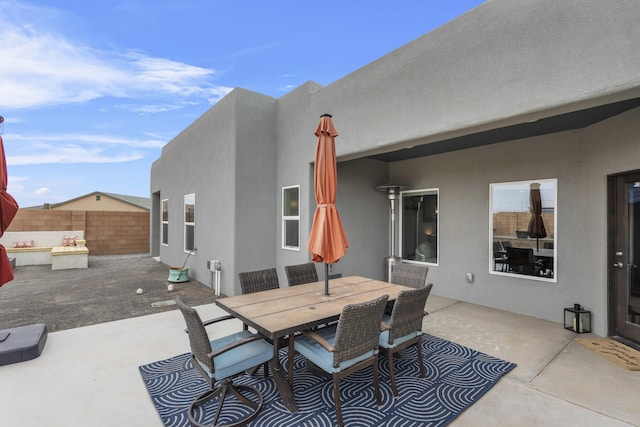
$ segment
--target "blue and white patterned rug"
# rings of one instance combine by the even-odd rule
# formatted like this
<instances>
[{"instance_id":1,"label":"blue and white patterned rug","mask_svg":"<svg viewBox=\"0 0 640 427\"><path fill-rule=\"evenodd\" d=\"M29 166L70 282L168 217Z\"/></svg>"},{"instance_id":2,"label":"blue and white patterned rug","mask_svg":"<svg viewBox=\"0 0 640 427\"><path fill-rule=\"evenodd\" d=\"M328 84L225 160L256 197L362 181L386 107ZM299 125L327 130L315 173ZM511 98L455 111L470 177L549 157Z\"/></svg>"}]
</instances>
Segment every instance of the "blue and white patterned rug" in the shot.
<instances>
[{"instance_id":1,"label":"blue and white patterned rug","mask_svg":"<svg viewBox=\"0 0 640 427\"><path fill-rule=\"evenodd\" d=\"M411 348L402 352L402 357L394 360L399 396L394 400L390 385L387 357L381 352L379 367L380 383L383 405L377 408L372 380L372 369L368 368L341 380L340 385L343 416L346 426L394 426L413 427L446 425L485 394L501 377L516 367L516 365L434 336L424 334L421 342L426 371L426 379L420 379L415 349ZM299 411L293 415L286 409L280 399L272 377L264 379L261 370L253 376L240 376L234 383L252 385L262 392L264 402L261 412L248 426L274 427L297 426L329 427L337 425L333 397L333 386L331 378L316 376L307 370L305 360L297 354L295 361L294 394ZM208 385L191 365L191 357L189 353L138 367L144 382L163 422L168 427L189 426L186 410L193 400L208 389ZM286 370L287 349L281 349L280 357Z\"/></svg>"}]
</instances>

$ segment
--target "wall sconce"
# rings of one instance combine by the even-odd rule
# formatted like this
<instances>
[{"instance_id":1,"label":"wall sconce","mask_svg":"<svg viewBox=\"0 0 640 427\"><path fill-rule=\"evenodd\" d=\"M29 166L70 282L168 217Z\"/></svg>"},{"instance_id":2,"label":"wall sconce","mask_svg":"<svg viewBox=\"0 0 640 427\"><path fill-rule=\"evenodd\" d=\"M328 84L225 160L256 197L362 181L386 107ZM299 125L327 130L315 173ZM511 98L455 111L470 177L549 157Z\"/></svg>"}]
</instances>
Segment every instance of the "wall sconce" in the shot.
<instances>
[{"instance_id":1,"label":"wall sconce","mask_svg":"<svg viewBox=\"0 0 640 427\"><path fill-rule=\"evenodd\" d=\"M565 329L578 333L587 333L591 332L591 312L586 310L579 304L574 304L574 306L569 308L564 308L564 325Z\"/></svg>"}]
</instances>

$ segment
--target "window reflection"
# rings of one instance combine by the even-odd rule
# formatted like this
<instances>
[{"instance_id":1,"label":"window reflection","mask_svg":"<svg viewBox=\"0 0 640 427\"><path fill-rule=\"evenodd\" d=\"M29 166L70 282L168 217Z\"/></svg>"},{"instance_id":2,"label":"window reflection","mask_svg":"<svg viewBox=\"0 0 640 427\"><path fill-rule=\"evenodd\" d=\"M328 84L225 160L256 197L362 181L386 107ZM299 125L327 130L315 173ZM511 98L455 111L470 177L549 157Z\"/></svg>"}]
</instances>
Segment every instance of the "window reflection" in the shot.
<instances>
[{"instance_id":1,"label":"window reflection","mask_svg":"<svg viewBox=\"0 0 640 427\"><path fill-rule=\"evenodd\" d=\"M490 239L491 262L490 272L500 274L511 274L545 280L555 281L557 268L556 227L557 179L539 179L536 180L491 184L490 195L491 222Z\"/></svg>"},{"instance_id":2,"label":"window reflection","mask_svg":"<svg viewBox=\"0 0 640 427\"><path fill-rule=\"evenodd\" d=\"M424 262L438 263L438 189L416 190L401 192L401 252L402 259Z\"/></svg>"}]
</instances>

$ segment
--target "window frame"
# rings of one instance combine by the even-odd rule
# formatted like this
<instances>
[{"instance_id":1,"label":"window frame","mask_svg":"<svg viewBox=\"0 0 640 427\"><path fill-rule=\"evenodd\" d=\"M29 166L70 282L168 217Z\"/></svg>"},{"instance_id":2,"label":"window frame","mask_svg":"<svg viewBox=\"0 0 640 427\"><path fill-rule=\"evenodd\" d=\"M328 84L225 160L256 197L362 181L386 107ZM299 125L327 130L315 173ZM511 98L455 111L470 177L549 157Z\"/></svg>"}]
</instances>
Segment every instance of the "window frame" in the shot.
<instances>
[{"instance_id":1,"label":"window frame","mask_svg":"<svg viewBox=\"0 0 640 427\"><path fill-rule=\"evenodd\" d=\"M540 281L550 283L558 283L558 236L557 232L558 214L558 178L545 178L543 179L532 179L517 181L491 183L489 187L489 237L488 242L489 252L489 274L527 280ZM495 232L496 229L494 207L497 203L494 200L494 190L498 187L503 187L512 186L513 190L517 189L521 192L527 189L527 193L513 199L510 203L516 203L520 202L522 206L521 210L513 210L516 215L516 222L515 229L528 229L528 218L530 218L531 212L529 197L530 185L534 183L549 185L553 184L553 189L544 189L542 197L542 203L543 215L553 212L553 222L545 221L545 226L548 236L552 234L553 252L552 277L546 277L527 274L518 274L508 271L497 271L495 266L494 247L493 243L496 237L502 235ZM522 228L518 222L517 214L527 213L526 223ZM526 237L527 245L531 245L533 238ZM524 207L525 199L526 201L528 208L525 212ZM515 240L522 239L516 233ZM549 191L553 191L552 197L548 195ZM501 212L511 212L509 209Z\"/></svg>"},{"instance_id":2,"label":"window frame","mask_svg":"<svg viewBox=\"0 0 640 427\"><path fill-rule=\"evenodd\" d=\"M183 244L183 248L185 253L191 253L195 251L195 226L196 204L196 197L195 193L193 193L184 195L183 213L184 227ZM191 229L192 236L192 248L187 247L188 238L188 234ZM189 217L189 213L188 206L193 205L192 218ZM188 220L192 219L192 221Z\"/></svg>"},{"instance_id":3,"label":"window frame","mask_svg":"<svg viewBox=\"0 0 640 427\"><path fill-rule=\"evenodd\" d=\"M165 246L169 245L168 235L169 221L169 199L161 199L161 228L160 232L161 236L161 245Z\"/></svg>"},{"instance_id":4,"label":"window frame","mask_svg":"<svg viewBox=\"0 0 640 427\"><path fill-rule=\"evenodd\" d=\"M399 219L398 230L398 234L399 256L403 262L422 264L433 266L439 266L440 260L440 235L439 231L440 201L440 189L437 187L425 188L400 191L400 196L398 202L397 215ZM404 233L405 226L404 203L406 197L413 197L417 195L436 196L435 202L436 202L433 221L419 221L426 225L431 224L429 233L425 232L430 242L435 235L433 243L435 247L435 261L425 261L407 258L404 249L405 238Z\"/></svg>"},{"instance_id":5,"label":"window frame","mask_svg":"<svg viewBox=\"0 0 640 427\"><path fill-rule=\"evenodd\" d=\"M283 186L281 194L282 199L281 208L282 212L281 227L282 230L281 235L281 248L285 250L300 251L300 211L300 198L301 192L300 185L292 185L288 186ZM287 200L292 200L285 196L286 191L294 189L297 191L297 215L286 215L287 208L285 204ZM297 221L297 246L287 245L287 222Z\"/></svg>"}]
</instances>

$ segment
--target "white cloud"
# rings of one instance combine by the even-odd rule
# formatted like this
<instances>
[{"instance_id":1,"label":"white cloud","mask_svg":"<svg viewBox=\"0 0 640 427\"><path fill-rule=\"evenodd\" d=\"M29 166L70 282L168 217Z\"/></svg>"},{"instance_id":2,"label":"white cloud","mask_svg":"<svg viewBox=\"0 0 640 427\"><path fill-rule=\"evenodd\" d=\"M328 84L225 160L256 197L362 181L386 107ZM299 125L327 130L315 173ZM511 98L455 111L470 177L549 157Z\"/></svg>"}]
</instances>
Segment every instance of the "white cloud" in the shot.
<instances>
[{"instance_id":1,"label":"white cloud","mask_svg":"<svg viewBox=\"0 0 640 427\"><path fill-rule=\"evenodd\" d=\"M49 24L47 18L55 12L51 9L31 8L15 2L0 2L0 7L5 10L12 9L11 17L6 14L0 15L0 44L3 58L0 85L0 108L14 109L82 102L105 97L137 99L147 96L168 95L186 97L195 97L215 102L232 90L212 83L212 78L217 71L162 58L151 57L138 51L116 52L101 50L79 44L70 39Z\"/></svg>"},{"instance_id":2,"label":"white cloud","mask_svg":"<svg viewBox=\"0 0 640 427\"><path fill-rule=\"evenodd\" d=\"M29 153L25 154L7 156L7 163L13 166L26 165L49 164L96 163L112 163L127 162L142 159L144 155L138 152L116 153L110 152L106 153L102 148L95 148L91 149L79 146L66 145L68 146L41 146Z\"/></svg>"},{"instance_id":3,"label":"white cloud","mask_svg":"<svg viewBox=\"0 0 640 427\"><path fill-rule=\"evenodd\" d=\"M43 187L39 188L34 191L34 195L41 196L50 193L50 189L46 187Z\"/></svg>"},{"instance_id":4,"label":"white cloud","mask_svg":"<svg viewBox=\"0 0 640 427\"><path fill-rule=\"evenodd\" d=\"M166 144L166 140L159 137L154 137L147 139L136 139L104 134L45 134L25 135L15 134L7 134L6 139L20 144L20 148L16 147L13 151L17 151L29 147L35 147L39 150L45 145L53 149L63 145L98 145L104 147L108 145L115 146L125 146L129 148L161 148Z\"/></svg>"}]
</instances>

